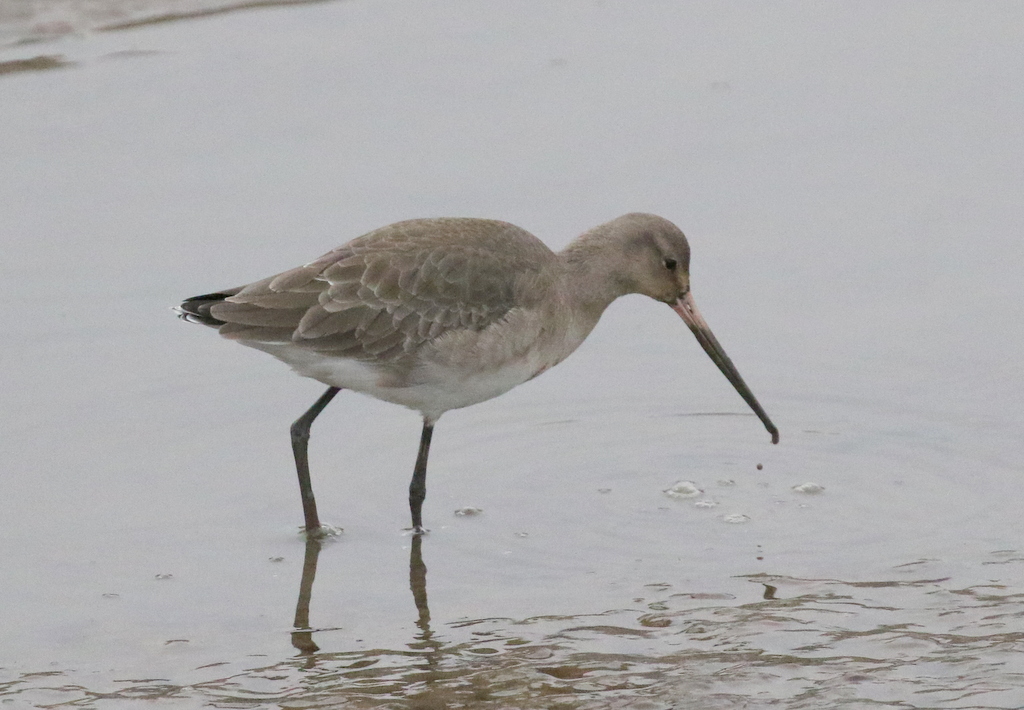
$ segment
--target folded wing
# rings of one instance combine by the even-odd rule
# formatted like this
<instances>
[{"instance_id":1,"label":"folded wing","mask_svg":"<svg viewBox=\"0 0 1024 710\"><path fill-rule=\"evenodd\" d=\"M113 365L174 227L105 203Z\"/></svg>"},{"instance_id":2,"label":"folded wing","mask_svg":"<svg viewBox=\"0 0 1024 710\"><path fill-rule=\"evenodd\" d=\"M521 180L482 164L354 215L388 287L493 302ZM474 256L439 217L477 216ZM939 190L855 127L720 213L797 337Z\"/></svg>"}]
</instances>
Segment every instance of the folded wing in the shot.
<instances>
[{"instance_id":1,"label":"folded wing","mask_svg":"<svg viewBox=\"0 0 1024 710\"><path fill-rule=\"evenodd\" d=\"M382 363L410 355L425 344L452 330L482 330L506 317L515 305L522 306L530 301L527 292L554 256L542 242L518 227L503 222L469 219L432 219L398 223L367 234L306 265L240 288L216 294L217 300L194 306L227 338L250 342L291 343L322 353Z\"/></svg>"}]
</instances>

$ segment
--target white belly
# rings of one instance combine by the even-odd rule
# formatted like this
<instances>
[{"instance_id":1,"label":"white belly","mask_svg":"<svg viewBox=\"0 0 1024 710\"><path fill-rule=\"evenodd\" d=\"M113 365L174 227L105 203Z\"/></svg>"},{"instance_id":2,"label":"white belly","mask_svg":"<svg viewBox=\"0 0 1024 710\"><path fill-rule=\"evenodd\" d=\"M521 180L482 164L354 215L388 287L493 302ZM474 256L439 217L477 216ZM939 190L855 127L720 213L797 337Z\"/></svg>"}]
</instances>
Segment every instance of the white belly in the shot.
<instances>
[{"instance_id":1,"label":"white belly","mask_svg":"<svg viewBox=\"0 0 1024 710\"><path fill-rule=\"evenodd\" d=\"M469 371L461 367L448 367L434 363L426 363L418 367L408 383L396 382L393 372L376 364L340 357L327 356L298 346L287 344L245 342L250 346L267 352L290 365L298 374L315 379L327 385L360 392L381 400L399 404L420 412L427 418L433 421L446 411L476 404L503 394L537 374L538 366L528 358L506 362L501 367Z\"/></svg>"},{"instance_id":2,"label":"white belly","mask_svg":"<svg viewBox=\"0 0 1024 710\"><path fill-rule=\"evenodd\" d=\"M519 312L498 326L479 331L452 331L438 338L417 354L415 363L410 370L399 375L393 365L333 356L291 343L269 343L242 341L246 345L265 351L288 364L298 373L328 385L359 392L421 412L425 418L434 421L446 411L476 404L501 395L555 365L576 349L589 331L588 327L576 328L572 322L556 336L543 328L541 319L537 313Z\"/></svg>"}]
</instances>

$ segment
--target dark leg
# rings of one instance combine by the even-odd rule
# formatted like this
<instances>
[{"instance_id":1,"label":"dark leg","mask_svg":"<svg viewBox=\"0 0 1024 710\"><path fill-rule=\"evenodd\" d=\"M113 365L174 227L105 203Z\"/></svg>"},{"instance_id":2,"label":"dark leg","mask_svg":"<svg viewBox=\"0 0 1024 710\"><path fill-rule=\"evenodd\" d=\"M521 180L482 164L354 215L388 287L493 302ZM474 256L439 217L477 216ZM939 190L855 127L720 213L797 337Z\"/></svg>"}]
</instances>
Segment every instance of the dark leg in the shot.
<instances>
[{"instance_id":1,"label":"dark leg","mask_svg":"<svg viewBox=\"0 0 1024 710\"><path fill-rule=\"evenodd\" d=\"M422 517L421 512L426 493L426 487L425 483L428 454L434 424L425 419L421 439L418 456L409 490L409 500L412 517L413 530L414 534L421 534L425 532L422 523Z\"/></svg>"},{"instance_id":2,"label":"dark leg","mask_svg":"<svg viewBox=\"0 0 1024 710\"><path fill-rule=\"evenodd\" d=\"M314 496L312 489L309 472L307 450L310 428L315 419L341 389L336 387L329 387L325 393L300 417L291 426L291 433L292 445L300 487L307 534L315 534L321 529Z\"/></svg>"}]
</instances>

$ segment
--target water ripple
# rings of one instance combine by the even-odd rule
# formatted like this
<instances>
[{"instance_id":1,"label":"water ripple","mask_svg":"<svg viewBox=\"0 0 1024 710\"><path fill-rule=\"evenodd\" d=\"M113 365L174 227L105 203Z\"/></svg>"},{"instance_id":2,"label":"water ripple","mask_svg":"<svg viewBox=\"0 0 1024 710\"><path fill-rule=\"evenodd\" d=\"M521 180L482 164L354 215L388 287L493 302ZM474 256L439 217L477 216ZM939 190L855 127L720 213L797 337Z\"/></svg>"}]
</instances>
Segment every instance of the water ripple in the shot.
<instances>
[{"instance_id":1,"label":"water ripple","mask_svg":"<svg viewBox=\"0 0 1024 710\"><path fill-rule=\"evenodd\" d=\"M0 683L0 702L24 701L39 707L105 707L151 699L173 707L270 708L551 708L590 710L618 708L773 708L815 710L826 707L1019 709L1024 701L1024 588L998 580L964 586L956 577L903 579L918 563L893 568L893 579L850 581L757 574L743 578L766 589L762 601L736 604L730 594L692 593L663 583L648 585L644 608L623 608L592 614L463 620L431 628L426 602L425 571L421 561L412 582L419 612L418 631L405 647L324 653L310 651L273 663L251 667L240 661L206 666L225 675L202 682L178 685L160 678L112 681L113 689L91 690L70 672L25 673ZM1023 561L1016 551L998 551L980 563L1007 565Z\"/></svg>"}]
</instances>

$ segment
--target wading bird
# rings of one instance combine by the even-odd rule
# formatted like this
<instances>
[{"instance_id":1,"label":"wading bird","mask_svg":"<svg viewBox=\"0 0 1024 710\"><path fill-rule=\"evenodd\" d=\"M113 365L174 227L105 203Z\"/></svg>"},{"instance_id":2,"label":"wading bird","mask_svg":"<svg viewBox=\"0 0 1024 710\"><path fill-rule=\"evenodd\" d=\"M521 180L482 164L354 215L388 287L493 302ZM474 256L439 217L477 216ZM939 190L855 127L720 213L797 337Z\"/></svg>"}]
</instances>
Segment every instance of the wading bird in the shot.
<instances>
[{"instance_id":1,"label":"wading bird","mask_svg":"<svg viewBox=\"0 0 1024 710\"><path fill-rule=\"evenodd\" d=\"M311 423L341 389L350 389L421 412L423 419L421 442L409 492L413 531L423 533L422 516L428 453L434 425L444 412L489 400L557 365L576 349L596 325L604 310L620 296L639 293L666 304L679 314L717 366L761 420L776 444L779 434L698 311L689 288L690 248L684 235L672 222L652 214L630 213L589 230L556 254L529 232L506 222L465 218L416 219L389 225L357 238L303 266L246 285L188 299L177 308L183 319L217 328L222 336L271 354L302 375L329 385L325 393L291 427L291 439L301 492L307 535L322 531L309 476L307 448Z\"/></svg>"}]
</instances>

